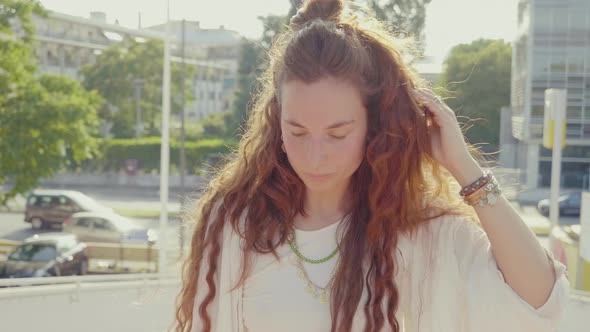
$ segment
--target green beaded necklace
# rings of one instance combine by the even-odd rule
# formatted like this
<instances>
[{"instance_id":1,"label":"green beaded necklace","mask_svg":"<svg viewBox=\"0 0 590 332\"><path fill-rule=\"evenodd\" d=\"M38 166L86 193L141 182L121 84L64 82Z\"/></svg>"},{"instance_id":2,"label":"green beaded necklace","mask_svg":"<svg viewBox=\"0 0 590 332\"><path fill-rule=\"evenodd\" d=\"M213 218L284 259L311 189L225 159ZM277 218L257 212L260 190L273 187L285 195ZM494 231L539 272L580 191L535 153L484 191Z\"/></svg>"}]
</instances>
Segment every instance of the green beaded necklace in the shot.
<instances>
[{"instance_id":1,"label":"green beaded necklace","mask_svg":"<svg viewBox=\"0 0 590 332\"><path fill-rule=\"evenodd\" d=\"M327 256L323 258L317 259L311 259L306 257L299 251L295 242L295 239L294 230L292 234L288 242L288 243L291 249L295 254L295 255L303 261L308 263L311 264L320 264L324 263L328 261L335 256L338 252L340 247L338 246Z\"/></svg>"},{"instance_id":2,"label":"green beaded necklace","mask_svg":"<svg viewBox=\"0 0 590 332\"><path fill-rule=\"evenodd\" d=\"M294 241L289 240L288 243L291 249L295 254L297 257L306 262L312 264L321 264L328 261L336 255L339 250L339 246L338 246L327 256L323 258L317 259L311 259L304 256L300 253Z\"/></svg>"}]
</instances>

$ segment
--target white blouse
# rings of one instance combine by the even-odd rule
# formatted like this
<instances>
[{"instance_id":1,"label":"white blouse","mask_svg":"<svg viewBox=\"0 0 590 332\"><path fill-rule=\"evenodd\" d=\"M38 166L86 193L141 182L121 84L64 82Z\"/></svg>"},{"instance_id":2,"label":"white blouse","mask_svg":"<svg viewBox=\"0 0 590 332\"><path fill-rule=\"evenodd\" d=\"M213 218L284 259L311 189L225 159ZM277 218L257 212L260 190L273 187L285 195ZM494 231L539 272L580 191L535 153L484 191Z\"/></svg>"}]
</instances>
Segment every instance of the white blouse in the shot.
<instances>
[{"instance_id":1,"label":"white blouse","mask_svg":"<svg viewBox=\"0 0 590 332\"><path fill-rule=\"evenodd\" d=\"M398 242L397 269L395 280L399 293L399 308L396 314L402 332L533 331L538 332L555 331L569 296L569 284L565 275L565 266L553 259L557 279L548 300L542 307L535 309L509 287L498 268L487 236L481 227L462 217L444 216L421 225L413 238L407 234L401 235ZM240 238L227 226L224 231L223 246L217 276L217 296L208 309L213 325L212 331L227 332L249 331L254 332L289 332L293 331L320 332L330 331L331 321L329 304L321 302L306 291L306 282L298 276L295 255L287 245L278 248L279 262L271 255L255 255L252 271L244 286L230 291L239 276L241 263ZM335 248L338 222L316 231L296 231L297 246L304 256L316 259L329 255ZM304 263L305 270L316 285L324 286L332 275L338 255L327 262L316 265ZM201 272L198 287L199 291L195 303L193 331L201 331L201 324L197 309L208 288ZM353 321L353 331L363 331L365 317L362 308L365 302L364 293Z\"/></svg>"}]
</instances>

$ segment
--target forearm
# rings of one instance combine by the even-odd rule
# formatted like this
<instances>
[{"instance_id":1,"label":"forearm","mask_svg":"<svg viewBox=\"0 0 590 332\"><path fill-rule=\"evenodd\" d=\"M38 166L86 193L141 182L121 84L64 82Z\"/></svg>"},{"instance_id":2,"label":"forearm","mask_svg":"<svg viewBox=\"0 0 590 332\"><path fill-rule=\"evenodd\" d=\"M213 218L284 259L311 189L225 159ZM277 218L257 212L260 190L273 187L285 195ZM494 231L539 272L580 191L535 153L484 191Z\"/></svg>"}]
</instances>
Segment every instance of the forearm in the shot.
<instances>
[{"instance_id":1,"label":"forearm","mask_svg":"<svg viewBox=\"0 0 590 332\"><path fill-rule=\"evenodd\" d=\"M545 251L534 234L527 226L517 212L504 196L500 196L494 206L473 206L491 243L493 253L506 281L512 289L533 307L539 308L546 302L552 290L555 280L554 268L548 259ZM451 171L461 186L465 186L473 182L483 174L482 168L472 159L464 163L460 170Z\"/></svg>"}]
</instances>

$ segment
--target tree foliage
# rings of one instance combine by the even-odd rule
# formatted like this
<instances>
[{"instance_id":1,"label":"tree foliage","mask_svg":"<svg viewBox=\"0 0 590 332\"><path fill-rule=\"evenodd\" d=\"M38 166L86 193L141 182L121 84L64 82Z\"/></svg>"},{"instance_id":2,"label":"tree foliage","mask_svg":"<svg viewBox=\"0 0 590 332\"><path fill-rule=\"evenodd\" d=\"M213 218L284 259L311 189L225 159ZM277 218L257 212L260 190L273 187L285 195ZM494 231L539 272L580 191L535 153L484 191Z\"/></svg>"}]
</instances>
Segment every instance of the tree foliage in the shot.
<instances>
[{"instance_id":1,"label":"tree foliage","mask_svg":"<svg viewBox=\"0 0 590 332\"><path fill-rule=\"evenodd\" d=\"M32 25L32 14L45 15L45 12L38 2L21 0L0 0L0 79L0 186L9 185L0 192L0 204L5 205L8 200L35 187L39 179L51 176L67 164L66 154L79 161L90 157L96 147L96 141L92 135L97 123L96 111L103 101L97 94L88 92L76 81L64 76L39 74L33 57L34 37L34 29Z\"/></svg>"},{"instance_id":2,"label":"tree foliage","mask_svg":"<svg viewBox=\"0 0 590 332\"><path fill-rule=\"evenodd\" d=\"M480 39L468 44L461 44L452 48L444 63L444 67L440 82L443 93L450 97L447 102L459 115L472 119L469 123L470 129L466 132L466 136L470 143L474 144L483 143L489 144L481 147L489 152L497 150L499 142L500 120L500 107L510 105L511 50L511 45L501 40Z\"/></svg>"},{"instance_id":3,"label":"tree foliage","mask_svg":"<svg viewBox=\"0 0 590 332\"><path fill-rule=\"evenodd\" d=\"M146 124L142 133L146 136L158 136L160 132L162 98L163 66L163 41L151 40L142 42L131 39L112 45L97 57L97 61L93 64L84 66L81 71L84 78L84 86L90 90L96 90L107 102L99 114L101 119L114 123L111 132L115 138L130 138L135 137L136 117L135 80L142 80L140 105L142 122ZM180 101L181 85L180 78L182 66L174 61L171 65L171 114L179 114L181 107ZM194 76L196 68L186 65L186 76L185 95L188 103L193 97L189 88L190 78Z\"/></svg>"},{"instance_id":4,"label":"tree foliage","mask_svg":"<svg viewBox=\"0 0 590 332\"><path fill-rule=\"evenodd\" d=\"M426 7L432 0L365 0L369 8L373 10L378 19L392 24L398 30L414 37L418 40L423 40L423 31L425 26L426 12Z\"/></svg>"}]
</instances>

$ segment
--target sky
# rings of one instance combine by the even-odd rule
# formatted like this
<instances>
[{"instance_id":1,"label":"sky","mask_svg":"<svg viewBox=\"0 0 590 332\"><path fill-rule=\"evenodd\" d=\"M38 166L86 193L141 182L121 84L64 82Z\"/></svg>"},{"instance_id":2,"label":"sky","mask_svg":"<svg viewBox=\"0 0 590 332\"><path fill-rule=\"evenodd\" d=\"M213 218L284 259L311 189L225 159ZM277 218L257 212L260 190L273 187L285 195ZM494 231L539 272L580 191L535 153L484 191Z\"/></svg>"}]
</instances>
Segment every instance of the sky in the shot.
<instances>
[{"instance_id":1,"label":"sky","mask_svg":"<svg viewBox=\"0 0 590 332\"><path fill-rule=\"evenodd\" d=\"M427 9L425 33L426 39L426 55L434 57L434 63L441 63L452 47L461 43L467 43L479 38L491 38L512 41L516 30L516 18L517 0L432 0ZM249 38L258 38L262 32L262 26L257 17L269 14L286 14L290 7L290 1L286 0L170 0L170 18L174 20L183 18L200 22L201 28L216 28L222 25L227 29L234 30ZM106 13L108 23L114 23L117 19L122 26L138 27L138 13L141 13L142 27L159 24L166 21L167 0L41 0L42 4L49 10L77 16L88 17L91 11L101 11Z\"/></svg>"}]
</instances>

